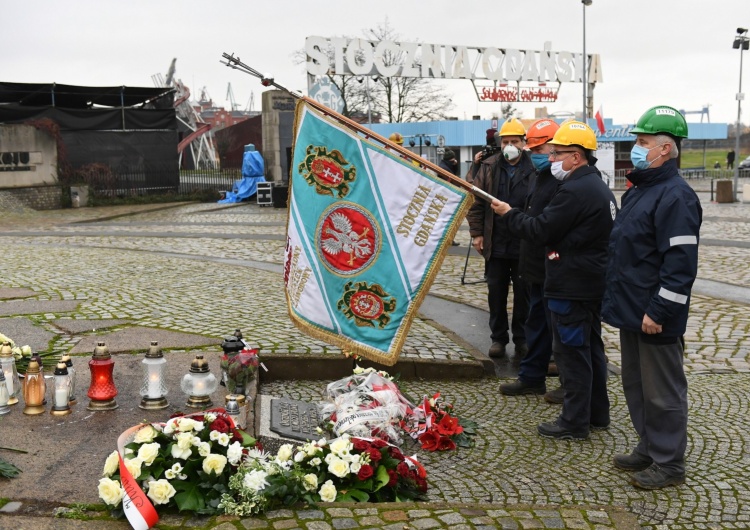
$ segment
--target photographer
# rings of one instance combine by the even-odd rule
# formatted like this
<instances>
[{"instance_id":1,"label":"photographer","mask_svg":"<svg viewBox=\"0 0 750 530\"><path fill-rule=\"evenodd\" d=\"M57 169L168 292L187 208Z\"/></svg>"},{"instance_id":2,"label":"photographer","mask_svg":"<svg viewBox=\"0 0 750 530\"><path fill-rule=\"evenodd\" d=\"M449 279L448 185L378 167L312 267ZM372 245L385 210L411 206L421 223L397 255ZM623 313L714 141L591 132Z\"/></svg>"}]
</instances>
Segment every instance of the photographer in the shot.
<instances>
[{"instance_id":1,"label":"photographer","mask_svg":"<svg viewBox=\"0 0 750 530\"><path fill-rule=\"evenodd\" d=\"M473 183L482 161L495 153L498 149L495 136L498 131L494 128L486 129L486 144L483 149L475 154L472 165L471 165L469 170L464 179L469 183Z\"/></svg>"}]
</instances>

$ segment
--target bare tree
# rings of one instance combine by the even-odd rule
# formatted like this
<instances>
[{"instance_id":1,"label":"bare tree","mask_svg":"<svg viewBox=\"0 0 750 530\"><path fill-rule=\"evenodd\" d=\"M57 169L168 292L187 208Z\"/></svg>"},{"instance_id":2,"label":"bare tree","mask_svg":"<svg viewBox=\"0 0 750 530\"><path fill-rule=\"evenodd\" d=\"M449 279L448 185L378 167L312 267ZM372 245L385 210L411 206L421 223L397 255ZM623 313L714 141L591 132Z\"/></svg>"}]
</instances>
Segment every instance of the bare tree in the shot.
<instances>
[{"instance_id":1,"label":"bare tree","mask_svg":"<svg viewBox=\"0 0 750 530\"><path fill-rule=\"evenodd\" d=\"M365 114L369 108L372 115L378 115L382 121L392 122L431 121L445 119L447 111L453 107L450 97L443 87L426 78L389 77L373 76L366 80L361 76L327 74L329 78L339 89L345 103L343 114L348 117ZM397 41L401 38L389 25L387 17L384 22L375 28L363 31L365 38L375 42L386 40ZM386 66L403 65L405 58L405 54L388 50L383 57L383 62ZM295 53L295 62L301 63L307 59L303 49ZM331 64L333 61L333 49L328 49L327 53ZM417 57L415 64L420 63Z\"/></svg>"}]
</instances>

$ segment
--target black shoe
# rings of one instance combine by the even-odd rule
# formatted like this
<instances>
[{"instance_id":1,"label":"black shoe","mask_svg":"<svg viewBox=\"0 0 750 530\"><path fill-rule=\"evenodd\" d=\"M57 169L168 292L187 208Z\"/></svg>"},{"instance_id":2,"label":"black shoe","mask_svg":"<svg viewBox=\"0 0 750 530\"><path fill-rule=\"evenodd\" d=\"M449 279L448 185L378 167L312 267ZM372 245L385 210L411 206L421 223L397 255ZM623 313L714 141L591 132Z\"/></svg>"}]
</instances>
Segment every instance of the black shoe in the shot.
<instances>
[{"instance_id":1,"label":"black shoe","mask_svg":"<svg viewBox=\"0 0 750 530\"><path fill-rule=\"evenodd\" d=\"M609 429L609 422L605 424L597 424L591 423L590 426L590 430L593 431L600 431Z\"/></svg>"},{"instance_id":2,"label":"black shoe","mask_svg":"<svg viewBox=\"0 0 750 530\"><path fill-rule=\"evenodd\" d=\"M546 388L545 383L528 383L523 381L519 378L515 382L500 384L500 392L505 395L539 394L540 395L546 393Z\"/></svg>"},{"instance_id":3,"label":"black shoe","mask_svg":"<svg viewBox=\"0 0 750 530\"><path fill-rule=\"evenodd\" d=\"M629 454L616 454L613 458L613 463L616 468L628 471L641 471L647 469L652 463L651 458L646 457L633 453Z\"/></svg>"},{"instance_id":4,"label":"black shoe","mask_svg":"<svg viewBox=\"0 0 750 530\"><path fill-rule=\"evenodd\" d=\"M515 353L520 356L525 356L528 352L528 347L526 343L519 343L515 344Z\"/></svg>"},{"instance_id":5,"label":"black shoe","mask_svg":"<svg viewBox=\"0 0 750 530\"><path fill-rule=\"evenodd\" d=\"M500 357L504 357L506 352L506 345L502 343L498 342L493 342L489 350L489 357L495 358Z\"/></svg>"},{"instance_id":6,"label":"black shoe","mask_svg":"<svg viewBox=\"0 0 750 530\"><path fill-rule=\"evenodd\" d=\"M670 486L677 486L685 483L685 473L674 475L670 474L662 468L657 463L652 463L649 467L642 471L635 473L631 476L630 483L638 488L650 490L659 489Z\"/></svg>"},{"instance_id":7,"label":"black shoe","mask_svg":"<svg viewBox=\"0 0 750 530\"><path fill-rule=\"evenodd\" d=\"M549 403L554 404L562 404L564 400L564 389L561 387L548 392L544 394L544 400Z\"/></svg>"},{"instance_id":8,"label":"black shoe","mask_svg":"<svg viewBox=\"0 0 750 530\"><path fill-rule=\"evenodd\" d=\"M547 376L550 377L554 377L559 376L559 372L556 363L552 360L548 365Z\"/></svg>"},{"instance_id":9,"label":"black shoe","mask_svg":"<svg viewBox=\"0 0 750 530\"><path fill-rule=\"evenodd\" d=\"M451 242L452 246L459 246L460 244L461 243L457 242L455 240Z\"/></svg>"},{"instance_id":10,"label":"black shoe","mask_svg":"<svg viewBox=\"0 0 750 530\"><path fill-rule=\"evenodd\" d=\"M568 430L562 427L556 421L554 422L543 423L537 426L538 434L544 437L562 440L583 440L589 437L589 431L584 431L580 432Z\"/></svg>"}]
</instances>

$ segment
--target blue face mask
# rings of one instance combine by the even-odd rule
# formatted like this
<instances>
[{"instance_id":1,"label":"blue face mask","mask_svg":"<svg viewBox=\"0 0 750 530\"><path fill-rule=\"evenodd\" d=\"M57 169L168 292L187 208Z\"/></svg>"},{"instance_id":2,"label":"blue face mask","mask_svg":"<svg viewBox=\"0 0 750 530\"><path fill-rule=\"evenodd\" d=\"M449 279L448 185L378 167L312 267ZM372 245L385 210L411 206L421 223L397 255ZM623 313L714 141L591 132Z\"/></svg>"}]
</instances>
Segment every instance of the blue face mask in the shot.
<instances>
[{"instance_id":1,"label":"blue face mask","mask_svg":"<svg viewBox=\"0 0 750 530\"><path fill-rule=\"evenodd\" d=\"M550 166L549 158L547 154L531 153L531 159L533 164L538 171L542 171L546 169Z\"/></svg>"},{"instance_id":2,"label":"blue face mask","mask_svg":"<svg viewBox=\"0 0 750 530\"><path fill-rule=\"evenodd\" d=\"M649 168L652 163L660 157L658 157L650 162L647 159L648 154L651 150L662 146L658 145L650 149L647 149L643 147L638 145L634 145L631 151L631 161L636 169L644 170Z\"/></svg>"}]
</instances>

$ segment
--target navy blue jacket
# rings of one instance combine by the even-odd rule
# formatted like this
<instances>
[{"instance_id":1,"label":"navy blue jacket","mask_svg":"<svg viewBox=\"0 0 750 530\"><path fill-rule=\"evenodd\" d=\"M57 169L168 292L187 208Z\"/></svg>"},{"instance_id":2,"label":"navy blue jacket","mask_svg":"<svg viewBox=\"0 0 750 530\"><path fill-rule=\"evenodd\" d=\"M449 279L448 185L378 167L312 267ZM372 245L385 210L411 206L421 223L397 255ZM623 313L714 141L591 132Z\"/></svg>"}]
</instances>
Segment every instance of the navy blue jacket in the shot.
<instances>
[{"instance_id":1,"label":"navy blue jacket","mask_svg":"<svg viewBox=\"0 0 750 530\"><path fill-rule=\"evenodd\" d=\"M543 285L545 278L545 268L546 256L545 245L522 239L520 245L519 276L528 283ZM556 193L559 181L555 179L549 167L537 173L530 183L530 191L523 211L528 215L534 217L540 215Z\"/></svg>"},{"instance_id":2,"label":"navy blue jacket","mask_svg":"<svg viewBox=\"0 0 750 530\"><path fill-rule=\"evenodd\" d=\"M662 333L648 339L658 342L659 338L672 339L684 335L687 322L691 289L697 273L699 232L702 221L702 209L697 195L679 174L674 159L657 168L633 171L628 178L635 185L623 195L621 208L610 237L607 276L607 289L603 300L602 315L604 321L618 328L640 333L644 314L662 326Z\"/></svg>"},{"instance_id":3,"label":"navy blue jacket","mask_svg":"<svg viewBox=\"0 0 750 530\"><path fill-rule=\"evenodd\" d=\"M547 298L587 301L600 301L604 292L609 236L617 210L615 197L601 178L599 171L594 166L583 166L574 171L558 185L557 191L539 216L532 217L512 208L503 218L509 231L522 238L546 246L547 257L545 271L544 293Z\"/></svg>"}]
</instances>

